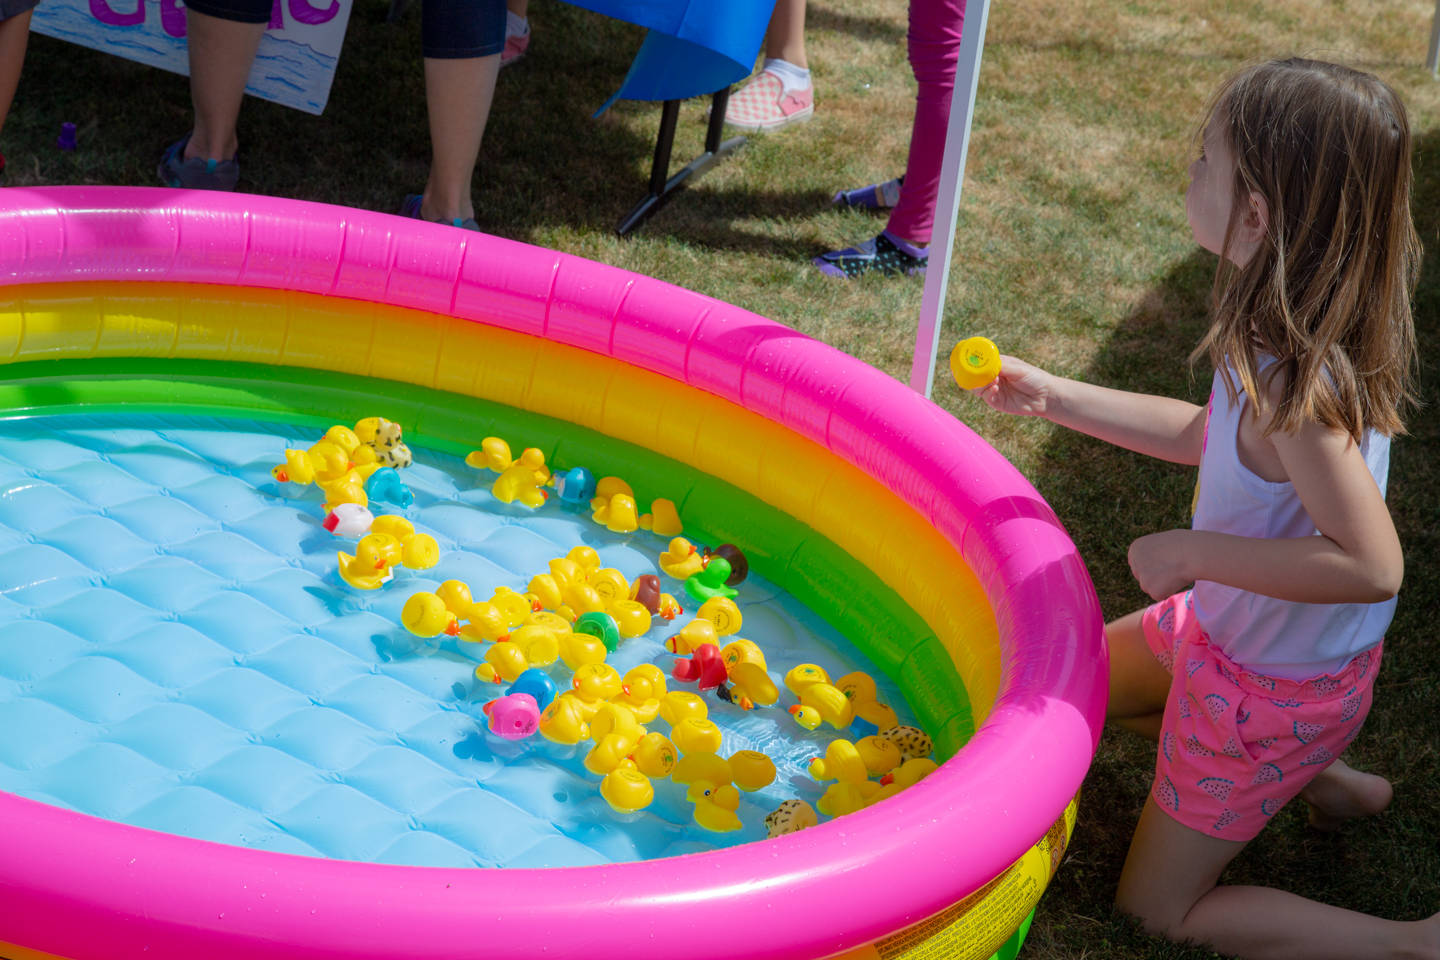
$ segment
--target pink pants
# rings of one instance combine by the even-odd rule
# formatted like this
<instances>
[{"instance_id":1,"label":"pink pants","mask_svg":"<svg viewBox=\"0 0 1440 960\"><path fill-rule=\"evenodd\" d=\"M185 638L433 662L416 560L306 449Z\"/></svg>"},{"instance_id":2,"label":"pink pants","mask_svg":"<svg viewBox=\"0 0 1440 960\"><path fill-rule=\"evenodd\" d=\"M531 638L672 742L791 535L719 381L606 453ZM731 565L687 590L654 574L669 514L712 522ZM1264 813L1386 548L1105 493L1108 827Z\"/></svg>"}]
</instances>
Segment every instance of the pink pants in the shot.
<instances>
[{"instance_id":1,"label":"pink pants","mask_svg":"<svg viewBox=\"0 0 1440 960\"><path fill-rule=\"evenodd\" d=\"M908 56L919 87L905 178L899 201L890 215L887 227L891 233L920 246L928 245L932 234L944 146L957 68L966 0L911 0L909 12Z\"/></svg>"}]
</instances>

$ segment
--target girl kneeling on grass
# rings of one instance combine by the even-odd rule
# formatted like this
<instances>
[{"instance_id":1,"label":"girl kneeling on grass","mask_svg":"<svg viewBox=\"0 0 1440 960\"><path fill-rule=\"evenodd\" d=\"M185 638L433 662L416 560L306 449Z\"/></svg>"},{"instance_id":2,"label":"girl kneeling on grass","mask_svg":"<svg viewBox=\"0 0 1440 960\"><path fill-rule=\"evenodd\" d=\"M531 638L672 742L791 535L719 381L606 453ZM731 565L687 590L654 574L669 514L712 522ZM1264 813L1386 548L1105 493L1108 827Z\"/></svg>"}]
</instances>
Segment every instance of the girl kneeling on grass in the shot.
<instances>
[{"instance_id":1,"label":"girl kneeling on grass","mask_svg":"<svg viewBox=\"0 0 1440 960\"><path fill-rule=\"evenodd\" d=\"M1008 356L997 381L975 392L997 411L1039 416L1144 454L1200 467L1192 527L1141 537L1128 550L1132 573L1157 603L1106 626L1111 666L1110 719L1159 741L1156 773L1120 879L1115 903L1151 931L1250 958L1337 958L1440 956L1440 916L1412 924L1381 920L1264 887L1216 886L1222 870L1288 801L1298 795L1309 804L1312 826L1332 830L1344 819L1384 811L1392 797L1389 783L1337 760L1367 717L1403 570L1401 547L1384 501L1390 437L1400 432L1416 357L1410 302L1421 251L1410 217L1410 135L1403 105L1392 89L1373 76L1329 63L1292 59L1259 64L1231 77L1213 97L1200 156L1191 166L1186 212L1197 243L1220 256L1213 324L1191 359L1208 354L1216 369L1208 406L1117 391L1056 377Z\"/></svg>"}]
</instances>

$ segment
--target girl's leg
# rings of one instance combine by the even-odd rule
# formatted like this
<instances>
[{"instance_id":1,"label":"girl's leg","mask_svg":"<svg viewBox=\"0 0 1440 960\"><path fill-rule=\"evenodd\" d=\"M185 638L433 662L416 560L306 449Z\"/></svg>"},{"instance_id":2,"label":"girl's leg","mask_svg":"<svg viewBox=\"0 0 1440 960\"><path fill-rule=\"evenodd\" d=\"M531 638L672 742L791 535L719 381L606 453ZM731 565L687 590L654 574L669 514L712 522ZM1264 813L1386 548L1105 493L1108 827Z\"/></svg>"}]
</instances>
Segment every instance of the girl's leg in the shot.
<instances>
[{"instance_id":1,"label":"girl's leg","mask_svg":"<svg viewBox=\"0 0 1440 960\"><path fill-rule=\"evenodd\" d=\"M1154 741L1158 739L1166 701L1173 677L1159 662L1150 648L1141 627L1143 608L1105 626L1110 665L1110 697L1106 718L1119 726Z\"/></svg>"},{"instance_id":2,"label":"girl's leg","mask_svg":"<svg viewBox=\"0 0 1440 960\"><path fill-rule=\"evenodd\" d=\"M500 54L455 60L425 57L426 92L433 154L431 167L421 206L422 219L449 222L474 218L472 179L492 101L500 63Z\"/></svg>"},{"instance_id":3,"label":"girl's leg","mask_svg":"<svg viewBox=\"0 0 1440 960\"><path fill-rule=\"evenodd\" d=\"M768 29L766 44L766 58L783 60L799 68L808 69L804 38L806 0L777 0Z\"/></svg>"},{"instance_id":4,"label":"girl's leg","mask_svg":"<svg viewBox=\"0 0 1440 960\"><path fill-rule=\"evenodd\" d=\"M891 234L919 247L927 246L931 238L944 147L966 6L965 0L912 0L910 7L908 41L909 59L918 84L916 107L904 185L899 201L890 215L887 229Z\"/></svg>"},{"instance_id":5,"label":"girl's leg","mask_svg":"<svg viewBox=\"0 0 1440 960\"><path fill-rule=\"evenodd\" d=\"M238 148L236 127L246 84L258 47L268 24L269 8L266 4L261 22L245 22L213 16L194 9L187 9L187 39L195 120L194 130L184 152L183 159L232 160Z\"/></svg>"},{"instance_id":6,"label":"girl's leg","mask_svg":"<svg viewBox=\"0 0 1440 960\"><path fill-rule=\"evenodd\" d=\"M1314 829L1324 832L1332 832L1338 829L1346 820L1379 814L1388 808L1393 797L1393 787L1383 777L1358 771L1337 759L1311 781L1298 796L1309 805L1309 823Z\"/></svg>"},{"instance_id":7,"label":"girl's leg","mask_svg":"<svg viewBox=\"0 0 1440 960\"><path fill-rule=\"evenodd\" d=\"M1418 922L1389 921L1326 905L1270 888L1216 885L1221 872L1247 844L1210 837L1177 823L1148 797L1132 842L1116 895L1116 907L1139 918L1147 930L1175 940L1208 944L1223 953L1253 960L1366 960L1376 958L1440 957L1440 914Z\"/></svg>"},{"instance_id":8,"label":"girl's leg","mask_svg":"<svg viewBox=\"0 0 1440 960\"><path fill-rule=\"evenodd\" d=\"M32 11L28 10L0 22L0 129L2 131L20 79L27 46Z\"/></svg>"}]
</instances>

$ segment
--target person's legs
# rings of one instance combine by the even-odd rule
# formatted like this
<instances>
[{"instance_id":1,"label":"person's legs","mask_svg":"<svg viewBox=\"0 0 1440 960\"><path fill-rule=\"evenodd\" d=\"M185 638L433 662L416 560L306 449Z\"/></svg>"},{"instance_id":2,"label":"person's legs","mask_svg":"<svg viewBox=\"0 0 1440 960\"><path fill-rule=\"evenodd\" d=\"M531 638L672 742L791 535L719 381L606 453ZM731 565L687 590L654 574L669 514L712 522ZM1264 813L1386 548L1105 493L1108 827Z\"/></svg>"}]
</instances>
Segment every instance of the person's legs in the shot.
<instances>
[{"instance_id":1,"label":"person's legs","mask_svg":"<svg viewBox=\"0 0 1440 960\"><path fill-rule=\"evenodd\" d=\"M965 0L911 0L908 40L909 59L918 84L915 115L903 189L897 204L890 214L887 229L891 235L918 247L927 247L931 236L942 160L966 6Z\"/></svg>"},{"instance_id":2,"label":"person's legs","mask_svg":"<svg viewBox=\"0 0 1440 960\"><path fill-rule=\"evenodd\" d=\"M474 218L472 179L492 101L500 63L499 53L483 57L460 59L425 58L426 94L432 145L432 163L420 210L423 219L447 222Z\"/></svg>"},{"instance_id":3,"label":"person's legs","mask_svg":"<svg viewBox=\"0 0 1440 960\"><path fill-rule=\"evenodd\" d=\"M766 44L766 58L782 60L802 69L808 69L804 36L806 12L806 0L777 0L768 29Z\"/></svg>"},{"instance_id":4,"label":"person's legs","mask_svg":"<svg viewBox=\"0 0 1440 960\"><path fill-rule=\"evenodd\" d=\"M1142 618L1146 611L1142 609L1110 623L1105 628L1110 666L1110 694L1106 718L1117 725L1154 741L1158 739L1166 701L1172 682L1172 675L1157 659L1142 629Z\"/></svg>"},{"instance_id":5,"label":"person's legs","mask_svg":"<svg viewBox=\"0 0 1440 960\"><path fill-rule=\"evenodd\" d=\"M1365 960L1369 958L1440 957L1440 915L1416 922L1389 921L1323 904L1271 888L1216 885L1220 874L1247 844L1208 836L1172 820L1151 798L1147 799L1129 851L1116 894L1116 908L1138 918L1148 931L1176 940L1206 944L1225 954L1256 960Z\"/></svg>"},{"instance_id":6,"label":"person's legs","mask_svg":"<svg viewBox=\"0 0 1440 960\"><path fill-rule=\"evenodd\" d=\"M528 22L528 0L506 0L505 37L505 44L500 64L503 68L523 58L527 51L530 37L530 30Z\"/></svg>"},{"instance_id":7,"label":"person's legs","mask_svg":"<svg viewBox=\"0 0 1440 960\"><path fill-rule=\"evenodd\" d=\"M26 10L0 22L0 131L2 131L20 79L27 47L32 10Z\"/></svg>"},{"instance_id":8,"label":"person's legs","mask_svg":"<svg viewBox=\"0 0 1440 960\"><path fill-rule=\"evenodd\" d=\"M191 78L191 90L195 113L195 125L182 158L224 161L233 159L239 146L236 128L245 86L257 49L267 27L270 7L266 3L262 19L257 22L217 17L192 8L187 9L187 39Z\"/></svg>"}]
</instances>

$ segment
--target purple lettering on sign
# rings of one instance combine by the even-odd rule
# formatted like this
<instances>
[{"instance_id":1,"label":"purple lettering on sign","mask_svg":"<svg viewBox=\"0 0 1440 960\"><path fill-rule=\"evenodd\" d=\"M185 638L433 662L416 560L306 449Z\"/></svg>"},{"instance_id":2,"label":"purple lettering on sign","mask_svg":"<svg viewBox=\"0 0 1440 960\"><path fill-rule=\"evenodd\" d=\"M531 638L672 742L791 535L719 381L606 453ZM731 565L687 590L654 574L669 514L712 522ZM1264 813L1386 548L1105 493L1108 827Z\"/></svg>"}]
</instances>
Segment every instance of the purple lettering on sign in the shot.
<instances>
[{"instance_id":1,"label":"purple lettering on sign","mask_svg":"<svg viewBox=\"0 0 1440 960\"><path fill-rule=\"evenodd\" d=\"M329 6L323 9L319 9L313 6L306 0L288 0L288 7L292 18L298 22L310 25L316 25L326 23L335 17L339 10L339 0L332 0Z\"/></svg>"},{"instance_id":2,"label":"purple lettering on sign","mask_svg":"<svg viewBox=\"0 0 1440 960\"><path fill-rule=\"evenodd\" d=\"M168 36L176 38L184 38L186 34L186 13L179 0L160 0L160 8L162 28Z\"/></svg>"},{"instance_id":3,"label":"purple lettering on sign","mask_svg":"<svg viewBox=\"0 0 1440 960\"><path fill-rule=\"evenodd\" d=\"M89 8L92 15L102 23L112 26L130 26L144 23L146 13L144 0L137 0L137 9L132 13L118 13L111 8L106 0L89 0Z\"/></svg>"}]
</instances>

